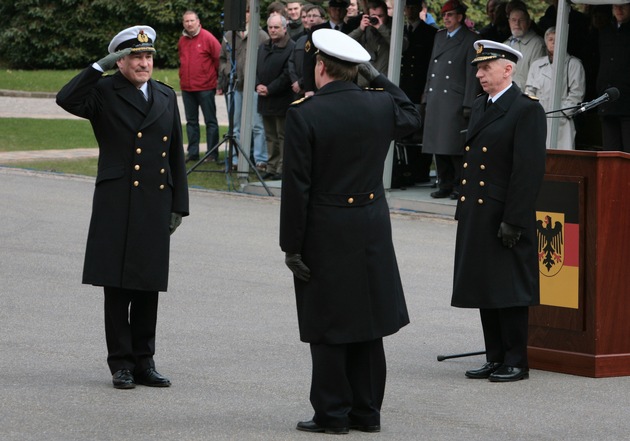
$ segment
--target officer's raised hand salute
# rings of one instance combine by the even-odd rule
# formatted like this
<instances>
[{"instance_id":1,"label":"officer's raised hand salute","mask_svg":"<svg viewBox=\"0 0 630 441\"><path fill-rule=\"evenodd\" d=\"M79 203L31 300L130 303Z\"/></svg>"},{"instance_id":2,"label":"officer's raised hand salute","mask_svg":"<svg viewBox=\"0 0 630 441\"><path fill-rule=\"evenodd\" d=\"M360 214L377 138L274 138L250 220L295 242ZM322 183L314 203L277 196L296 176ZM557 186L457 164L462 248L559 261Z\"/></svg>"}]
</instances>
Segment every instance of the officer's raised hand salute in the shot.
<instances>
[{"instance_id":1,"label":"officer's raised hand salute","mask_svg":"<svg viewBox=\"0 0 630 441\"><path fill-rule=\"evenodd\" d=\"M103 71L106 71L112 69L116 66L117 61L131 53L131 48L125 48L127 49L120 50L109 54L96 62Z\"/></svg>"},{"instance_id":2,"label":"officer's raised hand salute","mask_svg":"<svg viewBox=\"0 0 630 441\"><path fill-rule=\"evenodd\" d=\"M83 283L103 287L105 308L105 331L108 354L107 360L112 376L113 386L118 389L132 389L138 384L157 387L170 387L170 380L156 371L154 360L156 327L159 291L166 291L168 282L170 236L189 212L188 193L180 119L175 92L170 87L152 79L155 32L150 26L135 26L117 33L108 47L109 54L85 69L69 82L57 95L57 103L71 114L90 120L99 146L99 159L83 274ZM118 70L110 76L102 73L116 66Z\"/></svg>"}]
</instances>

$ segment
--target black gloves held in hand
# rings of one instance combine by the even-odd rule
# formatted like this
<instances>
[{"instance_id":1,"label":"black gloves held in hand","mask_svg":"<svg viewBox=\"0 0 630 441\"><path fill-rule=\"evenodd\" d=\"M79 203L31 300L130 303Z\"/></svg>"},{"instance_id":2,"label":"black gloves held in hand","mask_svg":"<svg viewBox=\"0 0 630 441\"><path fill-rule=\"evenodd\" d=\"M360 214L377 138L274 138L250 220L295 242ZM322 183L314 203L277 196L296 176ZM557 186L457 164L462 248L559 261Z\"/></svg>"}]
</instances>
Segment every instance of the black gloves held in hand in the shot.
<instances>
[{"instance_id":1,"label":"black gloves held in hand","mask_svg":"<svg viewBox=\"0 0 630 441\"><path fill-rule=\"evenodd\" d=\"M171 213L171 216L169 224L169 230L171 235L174 233L177 228L181 225L182 221L182 215L178 213Z\"/></svg>"},{"instance_id":2,"label":"black gloves held in hand","mask_svg":"<svg viewBox=\"0 0 630 441\"><path fill-rule=\"evenodd\" d=\"M504 246L511 248L519 241L521 234L521 229L517 227L501 221L500 227L498 231L497 237L501 239Z\"/></svg>"},{"instance_id":3,"label":"black gloves held in hand","mask_svg":"<svg viewBox=\"0 0 630 441\"><path fill-rule=\"evenodd\" d=\"M285 263L287 266L293 273L295 277L303 281L308 282L310 279L310 269L306 266L302 260L301 254L285 253Z\"/></svg>"}]
</instances>

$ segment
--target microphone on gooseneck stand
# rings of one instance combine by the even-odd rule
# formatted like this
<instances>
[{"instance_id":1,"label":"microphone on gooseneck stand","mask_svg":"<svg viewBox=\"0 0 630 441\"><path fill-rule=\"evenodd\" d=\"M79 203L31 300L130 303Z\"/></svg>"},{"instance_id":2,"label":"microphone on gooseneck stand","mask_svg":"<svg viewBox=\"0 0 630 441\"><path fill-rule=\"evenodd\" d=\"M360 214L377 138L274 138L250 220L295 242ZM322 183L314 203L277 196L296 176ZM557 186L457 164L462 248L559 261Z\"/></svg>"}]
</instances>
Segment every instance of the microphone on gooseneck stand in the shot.
<instances>
[{"instance_id":1,"label":"microphone on gooseneck stand","mask_svg":"<svg viewBox=\"0 0 630 441\"><path fill-rule=\"evenodd\" d=\"M606 89L603 94L599 97L591 101L586 103L582 103L578 109L571 115L573 117L589 110L609 101L611 102L615 101L619 98L620 94L619 90L615 87L611 87Z\"/></svg>"}]
</instances>

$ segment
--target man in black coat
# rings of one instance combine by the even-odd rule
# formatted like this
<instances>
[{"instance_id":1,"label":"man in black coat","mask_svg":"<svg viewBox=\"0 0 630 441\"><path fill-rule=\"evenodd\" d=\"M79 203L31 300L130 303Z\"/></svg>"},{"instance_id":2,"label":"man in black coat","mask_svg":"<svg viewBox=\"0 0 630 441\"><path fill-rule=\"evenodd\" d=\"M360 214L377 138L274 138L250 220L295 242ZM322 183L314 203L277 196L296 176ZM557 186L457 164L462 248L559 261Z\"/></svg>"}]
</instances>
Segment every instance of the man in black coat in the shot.
<instances>
[{"instance_id":1,"label":"man in black coat","mask_svg":"<svg viewBox=\"0 0 630 441\"><path fill-rule=\"evenodd\" d=\"M403 92L369 65L369 55L358 42L338 31L322 29L314 32L313 41L318 50L315 75L319 92L293 105L287 113L285 157L281 199L280 246L286 254L286 263L294 273L298 320L301 340L310 344L313 366L310 400L315 412L312 420L298 423L297 429L310 432L347 433L350 429L371 432L380 431L380 410L384 394L386 370L382 338L396 332L409 321L392 240L389 212L382 181L384 162L392 139L402 137L416 130L420 123L419 113ZM363 74L377 90L362 90L352 81L356 78L358 62Z\"/></svg>"},{"instance_id":2,"label":"man in black coat","mask_svg":"<svg viewBox=\"0 0 630 441\"><path fill-rule=\"evenodd\" d=\"M602 145L605 150L616 150L630 153L630 3L613 5L613 23L600 31L599 38L599 46L600 60L597 81L597 95L603 94L605 90L611 87L618 88L620 96L618 100L601 105L598 110L602 127Z\"/></svg>"},{"instance_id":3,"label":"man in black coat","mask_svg":"<svg viewBox=\"0 0 630 441\"><path fill-rule=\"evenodd\" d=\"M422 9L422 0L407 0L404 11L407 22L404 33L408 43L407 49L403 51L400 69L400 87L414 104L420 105L424 89L436 32L436 28L425 23L419 16ZM411 176L409 184L426 182L430 181L430 169L433 157L431 154L422 153L422 130L420 130L411 137L403 140L403 144L412 144L408 147L401 146L406 149L406 155L409 165Z\"/></svg>"},{"instance_id":4,"label":"man in black coat","mask_svg":"<svg viewBox=\"0 0 630 441\"><path fill-rule=\"evenodd\" d=\"M495 382L506 382L529 378L527 357L528 307L539 303L539 283L535 203L545 171L546 139L546 123L544 110L536 99L523 94L511 80L516 64L522 58L522 54L509 46L488 40L480 40L473 44L478 53L472 64L477 66L477 76L484 91L474 102L466 139L460 195L456 215L458 219L452 301L453 307L480 308L487 361L481 368L467 371L466 376L470 378L487 378Z\"/></svg>"},{"instance_id":5,"label":"man in black coat","mask_svg":"<svg viewBox=\"0 0 630 441\"><path fill-rule=\"evenodd\" d=\"M287 32L287 20L283 15L273 14L267 19L267 27L270 39L259 46L257 57L256 82L256 92L258 96L258 112L262 115L268 152L267 171L262 178L274 180L281 179L284 138L285 114L294 97L289 71L289 59L296 45Z\"/></svg>"},{"instance_id":6,"label":"man in black coat","mask_svg":"<svg viewBox=\"0 0 630 441\"><path fill-rule=\"evenodd\" d=\"M170 386L170 381L156 371L153 360L159 291L167 291L170 236L189 212L187 183L180 117L175 92L169 87L151 79L156 32L148 26L135 26L118 33L109 45L109 55L83 70L57 94L57 104L74 115L90 120L99 146L99 159L82 283L105 287L105 327L108 352L107 361L112 374L114 388L129 389L138 384L161 387ZM103 77L103 72L116 66L120 69L113 75Z\"/></svg>"}]
</instances>

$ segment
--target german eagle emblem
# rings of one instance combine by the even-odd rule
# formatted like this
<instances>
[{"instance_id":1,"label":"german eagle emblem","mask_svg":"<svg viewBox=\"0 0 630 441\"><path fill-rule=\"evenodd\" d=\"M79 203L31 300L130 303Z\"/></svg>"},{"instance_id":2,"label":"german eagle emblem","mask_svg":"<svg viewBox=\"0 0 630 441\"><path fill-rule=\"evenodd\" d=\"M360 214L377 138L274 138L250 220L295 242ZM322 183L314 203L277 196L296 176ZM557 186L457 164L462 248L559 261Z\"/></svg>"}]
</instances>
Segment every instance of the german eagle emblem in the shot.
<instances>
[{"instance_id":1,"label":"german eagle emblem","mask_svg":"<svg viewBox=\"0 0 630 441\"><path fill-rule=\"evenodd\" d=\"M548 214L544 216L544 220L537 220L537 227L536 225L538 244L538 257L540 266L547 269L546 275L551 276L557 274L562 267L563 263L564 246L563 237L563 224L557 220L554 225L551 216Z\"/></svg>"}]
</instances>

